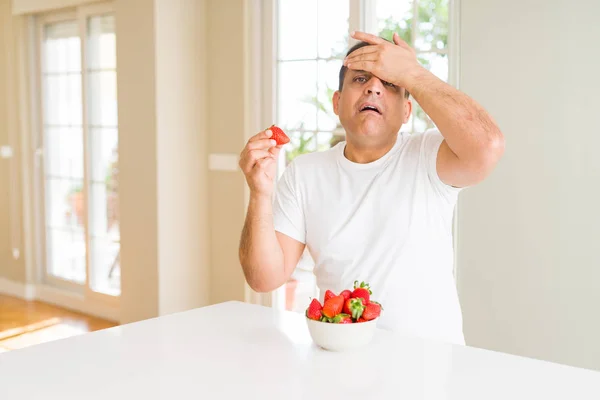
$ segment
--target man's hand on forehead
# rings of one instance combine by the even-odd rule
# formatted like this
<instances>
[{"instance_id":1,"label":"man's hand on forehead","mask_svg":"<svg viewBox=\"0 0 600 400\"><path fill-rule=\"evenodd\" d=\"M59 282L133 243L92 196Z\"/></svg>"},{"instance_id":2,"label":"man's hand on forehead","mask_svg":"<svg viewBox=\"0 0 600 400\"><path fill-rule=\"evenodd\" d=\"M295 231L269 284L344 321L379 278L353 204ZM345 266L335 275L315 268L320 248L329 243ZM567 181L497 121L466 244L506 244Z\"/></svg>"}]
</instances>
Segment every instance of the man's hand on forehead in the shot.
<instances>
[{"instance_id":1,"label":"man's hand on forehead","mask_svg":"<svg viewBox=\"0 0 600 400\"><path fill-rule=\"evenodd\" d=\"M377 36L362 32L352 32L352 38L369 43L371 45L360 48L348 55L344 61L344 65L351 70L368 72L389 83L408 89L409 82L412 76L417 72L423 70L417 59L415 51L395 33L393 37L393 44Z\"/></svg>"}]
</instances>

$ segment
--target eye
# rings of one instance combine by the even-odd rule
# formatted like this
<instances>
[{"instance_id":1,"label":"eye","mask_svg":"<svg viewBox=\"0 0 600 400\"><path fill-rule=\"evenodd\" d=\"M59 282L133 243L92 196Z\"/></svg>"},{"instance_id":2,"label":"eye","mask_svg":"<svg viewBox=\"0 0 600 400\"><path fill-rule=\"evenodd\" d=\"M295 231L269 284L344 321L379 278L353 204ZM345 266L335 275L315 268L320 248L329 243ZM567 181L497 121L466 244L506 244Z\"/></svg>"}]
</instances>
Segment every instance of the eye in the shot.
<instances>
[{"instance_id":1,"label":"eye","mask_svg":"<svg viewBox=\"0 0 600 400\"><path fill-rule=\"evenodd\" d=\"M395 88L395 85L391 83L384 81L383 80L384 85L392 88Z\"/></svg>"},{"instance_id":2,"label":"eye","mask_svg":"<svg viewBox=\"0 0 600 400\"><path fill-rule=\"evenodd\" d=\"M354 78L354 81L357 82L362 83L366 82L366 78L363 76L358 76Z\"/></svg>"}]
</instances>

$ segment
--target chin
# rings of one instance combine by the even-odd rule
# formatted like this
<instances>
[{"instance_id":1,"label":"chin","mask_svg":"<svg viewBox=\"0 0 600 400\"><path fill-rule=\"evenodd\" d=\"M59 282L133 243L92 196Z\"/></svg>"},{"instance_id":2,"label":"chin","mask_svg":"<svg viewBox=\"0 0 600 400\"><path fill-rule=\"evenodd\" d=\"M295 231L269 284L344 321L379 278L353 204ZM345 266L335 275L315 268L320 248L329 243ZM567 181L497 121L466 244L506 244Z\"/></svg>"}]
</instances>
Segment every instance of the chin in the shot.
<instances>
[{"instance_id":1,"label":"chin","mask_svg":"<svg viewBox=\"0 0 600 400\"><path fill-rule=\"evenodd\" d=\"M369 120L365 121L358 125L357 133L362 136L373 137L378 137L384 135L386 130L381 121Z\"/></svg>"}]
</instances>

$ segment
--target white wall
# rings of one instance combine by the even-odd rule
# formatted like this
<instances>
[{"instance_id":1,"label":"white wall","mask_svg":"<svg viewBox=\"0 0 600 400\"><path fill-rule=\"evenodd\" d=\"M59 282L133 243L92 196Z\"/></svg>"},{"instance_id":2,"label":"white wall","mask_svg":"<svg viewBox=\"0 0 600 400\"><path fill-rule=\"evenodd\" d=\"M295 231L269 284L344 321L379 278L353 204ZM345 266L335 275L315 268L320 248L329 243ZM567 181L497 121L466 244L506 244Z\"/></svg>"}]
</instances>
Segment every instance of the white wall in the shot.
<instances>
[{"instance_id":1,"label":"white wall","mask_svg":"<svg viewBox=\"0 0 600 400\"><path fill-rule=\"evenodd\" d=\"M492 177L480 186L464 192L459 203L459 236L458 265L459 289L464 312L467 344L471 345L583 367L600 369L600 253L597 249L600 241L600 127L598 116L600 109L600 23L600 2L592 0L581 1L555 0L548 2L529 0L461 0L461 88L490 110L506 135L507 144L504 158Z\"/></svg>"}]
</instances>

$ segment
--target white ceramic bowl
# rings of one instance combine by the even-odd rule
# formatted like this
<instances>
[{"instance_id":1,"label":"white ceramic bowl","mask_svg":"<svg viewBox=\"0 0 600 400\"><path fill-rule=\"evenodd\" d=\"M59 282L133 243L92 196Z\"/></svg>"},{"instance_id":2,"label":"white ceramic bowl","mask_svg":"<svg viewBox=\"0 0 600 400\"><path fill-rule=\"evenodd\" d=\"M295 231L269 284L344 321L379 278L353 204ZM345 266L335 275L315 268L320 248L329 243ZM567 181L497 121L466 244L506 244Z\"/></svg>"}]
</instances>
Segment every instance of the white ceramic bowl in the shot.
<instances>
[{"instance_id":1,"label":"white ceramic bowl","mask_svg":"<svg viewBox=\"0 0 600 400\"><path fill-rule=\"evenodd\" d=\"M365 322L348 324L339 324L317 321L306 318L310 334L314 342L322 348L331 351L343 351L363 346L371 342L374 335L376 328L377 319Z\"/></svg>"}]
</instances>

